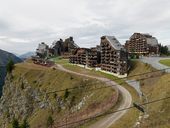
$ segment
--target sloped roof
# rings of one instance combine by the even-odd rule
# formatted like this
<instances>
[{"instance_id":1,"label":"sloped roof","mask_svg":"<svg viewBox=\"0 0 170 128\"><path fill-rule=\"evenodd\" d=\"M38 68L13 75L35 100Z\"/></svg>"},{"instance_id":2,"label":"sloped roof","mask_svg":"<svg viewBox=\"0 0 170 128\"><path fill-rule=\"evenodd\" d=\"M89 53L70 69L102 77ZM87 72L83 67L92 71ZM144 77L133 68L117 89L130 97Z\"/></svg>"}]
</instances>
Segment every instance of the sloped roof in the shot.
<instances>
[{"instance_id":1,"label":"sloped roof","mask_svg":"<svg viewBox=\"0 0 170 128\"><path fill-rule=\"evenodd\" d=\"M158 40L154 37L151 35L147 33L135 33L129 38L132 39L130 38L135 38L135 35L138 34L146 38L147 44L151 45L152 46L157 46L158 44Z\"/></svg>"},{"instance_id":2,"label":"sloped roof","mask_svg":"<svg viewBox=\"0 0 170 128\"><path fill-rule=\"evenodd\" d=\"M110 43L113 48L117 50L121 50L123 47L117 39L113 36L105 36L106 38Z\"/></svg>"},{"instance_id":3,"label":"sloped roof","mask_svg":"<svg viewBox=\"0 0 170 128\"><path fill-rule=\"evenodd\" d=\"M79 48L80 48L77 44L73 42L74 47Z\"/></svg>"},{"instance_id":4,"label":"sloped roof","mask_svg":"<svg viewBox=\"0 0 170 128\"><path fill-rule=\"evenodd\" d=\"M152 46L157 46L158 44L158 40L154 37L150 37L152 38L147 38L147 44L151 45Z\"/></svg>"}]
</instances>

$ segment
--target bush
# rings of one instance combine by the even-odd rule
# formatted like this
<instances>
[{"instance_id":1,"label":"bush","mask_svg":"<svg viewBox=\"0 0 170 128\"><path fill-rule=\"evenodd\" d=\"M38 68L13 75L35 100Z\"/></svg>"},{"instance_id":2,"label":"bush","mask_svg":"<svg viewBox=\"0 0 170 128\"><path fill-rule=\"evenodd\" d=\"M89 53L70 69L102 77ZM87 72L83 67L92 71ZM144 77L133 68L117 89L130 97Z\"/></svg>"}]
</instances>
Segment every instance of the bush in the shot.
<instances>
[{"instance_id":1,"label":"bush","mask_svg":"<svg viewBox=\"0 0 170 128\"><path fill-rule=\"evenodd\" d=\"M10 60L9 61L6 67L8 73L11 73L14 68L14 63L12 59Z\"/></svg>"},{"instance_id":2,"label":"bush","mask_svg":"<svg viewBox=\"0 0 170 128\"><path fill-rule=\"evenodd\" d=\"M164 45L159 44L159 50L161 55L170 55L170 51L169 53L168 48L167 46L162 46Z\"/></svg>"},{"instance_id":3,"label":"bush","mask_svg":"<svg viewBox=\"0 0 170 128\"><path fill-rule=\"evenodd\" d=\"M29 123L28 125L27 119L24 119L22 124L21 124L20 128L30 128Z\"/></svg>"},{"instance_id":4,"label":"bush","mask_svg":"<svg viewBox=\"0 0 170 128\"><path fill-rule=\"evenodd\" d=\"M50 115L47 120L47 127L51 127L52 128L53 124L54 126L54 121L51 115Z\"/></svg>"},{"instance_id":5,"label":"bush","mask_svg":"<svg viewBox=\"0 0 170 128\"><path fill-rule=\"evenodd\" d=\"M19 125L19 124L18 120L14 118L12 122L12 128L20 128Z\"/></svg>"},{"instance_id":6,"label":"bush","mask_svg":"<svg viewBox=\"0 0 170 128\"><path fill-rule=\"evenodd\" d=\"M76 97L74 96L72 96L69 108L73 107L75 105Z\"/></svg>"},{"instance_id":7,"label":"bush","mask_svg":"<svg viewBox=\"0 0 170 128\"><path fill-rule=\"evenodd\" d=\"M64 100L68 98L70 93L67 88L65 91L64 98Z\"/></svg>"}]
</instances>

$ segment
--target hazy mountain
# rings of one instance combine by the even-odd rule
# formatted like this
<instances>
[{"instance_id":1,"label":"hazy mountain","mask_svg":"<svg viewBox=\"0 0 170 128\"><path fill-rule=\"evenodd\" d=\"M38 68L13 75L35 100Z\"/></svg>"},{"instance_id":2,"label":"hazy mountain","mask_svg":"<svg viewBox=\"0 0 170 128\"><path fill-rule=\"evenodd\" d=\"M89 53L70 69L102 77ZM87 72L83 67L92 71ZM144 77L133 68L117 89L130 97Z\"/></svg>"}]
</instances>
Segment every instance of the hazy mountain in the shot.
<instances>
[{"instance_id":1,"label":"hazy mountain","mask_svg":"<svg viewBox=\"0 0 170 128\"><path fill-rule=\"evenodd\" d=\"M26 53L25 53L19 56L20 58L25 59L30 57L36 54L34 53L36 52L28 52Z\"/></svg>"},{"instance_id":2,"label":"hazy mountain","mask_svg":"<svg viewBox=\"0 0 170 128\"><path fill-rule=\"evenodd\" d=\"M11 58L14 62L15 63L22 62L22 60L18 57L13 54L6 51L0 49L0 65L2 66L6 66L6 65Z\"/></svg>"},{"instance_id":3,"label":"hazy mountain","mask_svg":"<svg viewBox=\"0 0 170 128\"><path fill-rule=\"evenodd\" d=\"M2 87L4 83L4 81L6 74L6 66L10 59L11 59L15 62L13 63L18 63L23 61L18 57L13 54L0 49L0 95L1 93Z\"/></svg>"}]
</instances>

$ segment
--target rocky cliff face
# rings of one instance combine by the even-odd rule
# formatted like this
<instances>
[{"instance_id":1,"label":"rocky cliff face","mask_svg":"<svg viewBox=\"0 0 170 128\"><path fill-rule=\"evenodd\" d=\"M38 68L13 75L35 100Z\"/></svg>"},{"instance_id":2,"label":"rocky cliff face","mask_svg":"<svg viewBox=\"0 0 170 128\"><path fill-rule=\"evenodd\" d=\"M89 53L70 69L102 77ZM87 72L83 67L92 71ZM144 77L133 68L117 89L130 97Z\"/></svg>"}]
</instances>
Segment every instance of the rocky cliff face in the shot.
<instances>
[{"instance_id":1,"label":"rocky cliff face","mask_svg":"<svg viewBox=\"0 0 170 128\"><path fill-rule=\"evenodd\" d=\"M67 122L71 122L85 118L95 115L107 110L113 106L117 102L117 98L118 94L111 88L107 88L103 90L97 90L93 91L96 84L100 87L106 86L105 84L99 81L94 80L81 77L75 75L52 69L32 64L33 63L26 62L16 65L12 73L7 75L5 81L3 88L3 92L2 96L0 100L0 128L10 128L9 125L15 116L21 123L24 118L28 118L29 123L32 128L46 128L46 122L49 115L51 115L55 119L54 126L59 126L65 124L65 119ZM72 88L77 86L77 89L66 91L66 90L61 92L49 93L55 90L61 90L67 88Z\"/></svg>"},{"instance_id":2,"label":"rocky cliff face","mask_svg":"<svg viewBox=\"0 0 170 128\"><path fill-rule=\"evenodd\" d=\"M6 78L5 84L3 88L3 94L1 98L0 107L0 113L3 118L4 120L5 118L5 122L9 122L11 121L13 117L24 116L22 117L27 116L32 113L33 109L33 103L32 105L33 99L32 101L35 91L36 93L36 90L32 90L31 88L24 79L25 78L20 78L19 83L18 88L12 81L13 77L9 75Z\"/></svg>"},{"instance_id":3,"label":"rocky cliff face","mask_svg":"<svg viewBox=\"0 0 170 128\"><path fill-rule=\"evenodd\" d=\"M43 94L46 93L38 89L32 88L29 84L27 80L23 77L17 78L16 82L12 79L16 79L11 75L7 75L3 89L3 94L0 101L0 115L2 122L3 120L3 125L1 122L1 127L7 127L7 126L12 120L15 116L15 118L23 120L25 118L29 117L33 113L40 108L45 108L49 107L50 104Z\"/></svg>"}]
</instances>

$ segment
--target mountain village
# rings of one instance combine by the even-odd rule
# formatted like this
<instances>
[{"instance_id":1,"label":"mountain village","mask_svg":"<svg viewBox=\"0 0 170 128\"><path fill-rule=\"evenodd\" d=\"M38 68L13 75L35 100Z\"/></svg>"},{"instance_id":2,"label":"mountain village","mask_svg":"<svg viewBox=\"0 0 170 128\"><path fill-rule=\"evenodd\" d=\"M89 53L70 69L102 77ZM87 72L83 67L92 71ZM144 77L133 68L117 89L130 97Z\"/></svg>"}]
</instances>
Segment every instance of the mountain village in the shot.
<instances>
[{"instance_id":1,"label":"mountain village","mask_svg":"<svg viewBox=\"0 0 170 128\"><path fill-rule=\"evenodd\" d=\"M130 38L124 45L121 44L116 37L112 36L102 36L101 39L100 44L95 47L89 48L81 48L74 42L73 37L66 38L64 42L62 39L58 40L59 41L54 41L51 46L49 46L43 42L39 44L38 48L36 50L36 56L33 56L32 59L36 64L42 64L48 65L52 64L51 62L46 60L52 57L62 56L64 58L68 58L70 63L73 64L84 67L85 68L94 68L95 70L99 70L103 72L108 73L121 78L122 77L127 77L128 72L130 67L129 60L130 57L134 57L138 58L142 56L160 56L159 45L158 40L150 34L134 33Z\"/></svg>"}]
</instances>

